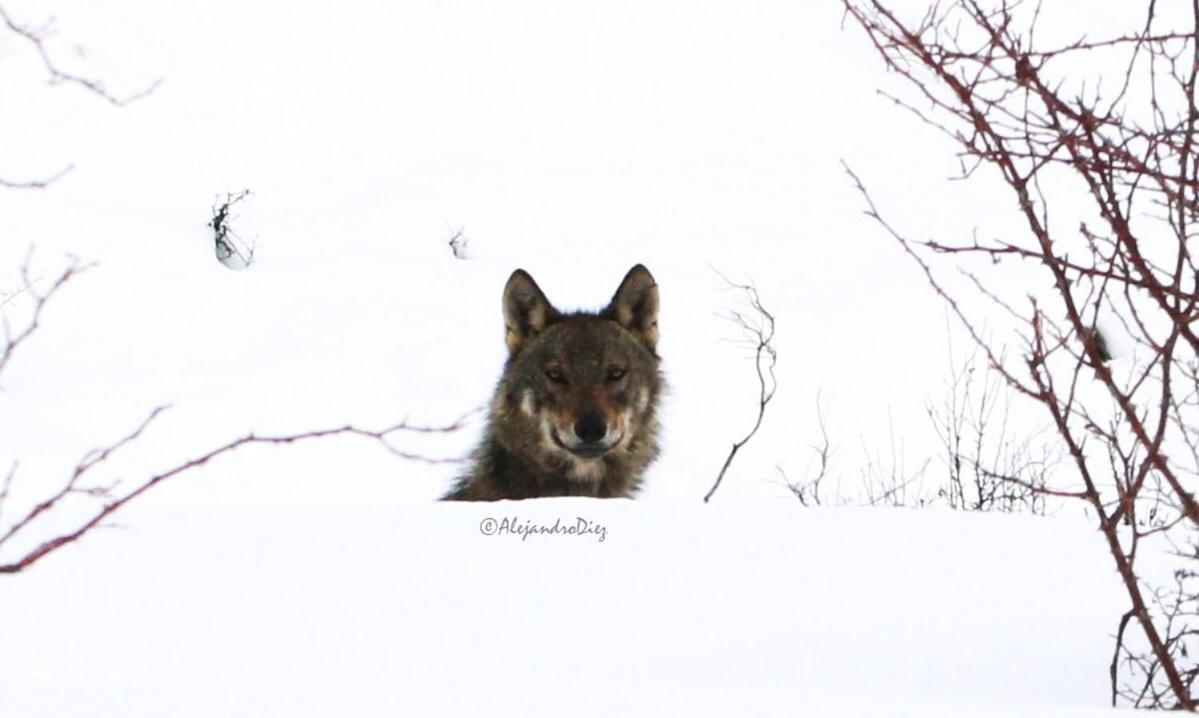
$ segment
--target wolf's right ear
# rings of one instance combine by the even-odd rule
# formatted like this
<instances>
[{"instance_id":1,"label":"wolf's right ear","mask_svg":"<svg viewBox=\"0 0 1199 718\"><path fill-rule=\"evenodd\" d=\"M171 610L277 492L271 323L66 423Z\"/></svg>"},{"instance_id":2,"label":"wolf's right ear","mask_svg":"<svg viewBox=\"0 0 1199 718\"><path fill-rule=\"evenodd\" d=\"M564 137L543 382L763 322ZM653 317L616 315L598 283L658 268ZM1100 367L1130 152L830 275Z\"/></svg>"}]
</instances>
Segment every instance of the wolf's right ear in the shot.
<instances>
[{"instance_id":1,"label":"wolf's right ear","mask_svg":"<svg viewBox=\"0 0 1199 718\"><path fill-rule=\"evenodd\" d=\"M523 343L541 331L557 313L531 276L523 270L517 269L513 273L506 284L503 295L503 311L506 334L505 339L510 354L514 354L519 350Z\"/></svg>"},{"instance_id":2,"label":"wolf's right ear","mask_svg":"<svg viewBox=\"0 0 1199 718\"><path fill-rule=\"evenodd\" d=\"M644 344L653 352L658 339L658 321L659 299L657 283L648 270L642 264L637 264L628 272L610 303L601 315L613 320L639 337Z\"/></svg>"}]
</instances>

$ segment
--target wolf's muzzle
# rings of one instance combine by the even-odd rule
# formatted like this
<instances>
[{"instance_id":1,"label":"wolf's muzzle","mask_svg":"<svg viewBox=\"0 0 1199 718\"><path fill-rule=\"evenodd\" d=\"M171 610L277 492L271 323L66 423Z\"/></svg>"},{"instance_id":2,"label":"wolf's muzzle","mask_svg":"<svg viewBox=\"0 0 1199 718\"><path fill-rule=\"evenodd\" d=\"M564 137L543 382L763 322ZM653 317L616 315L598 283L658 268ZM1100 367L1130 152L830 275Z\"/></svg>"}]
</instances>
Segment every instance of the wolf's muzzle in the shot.
<instances>
[{"instance_id":1,"label":"wolf's muzzle","mask_svg":"<svg viewBox=\"0 0 1199 718\"><path fill-rule=\"evenodd\" d=\"M574 432L580 441L587 445L596 444L604 439L608 431L607 423L599 412L589 410L574 426Z\"/></svg>"}]
</instances>

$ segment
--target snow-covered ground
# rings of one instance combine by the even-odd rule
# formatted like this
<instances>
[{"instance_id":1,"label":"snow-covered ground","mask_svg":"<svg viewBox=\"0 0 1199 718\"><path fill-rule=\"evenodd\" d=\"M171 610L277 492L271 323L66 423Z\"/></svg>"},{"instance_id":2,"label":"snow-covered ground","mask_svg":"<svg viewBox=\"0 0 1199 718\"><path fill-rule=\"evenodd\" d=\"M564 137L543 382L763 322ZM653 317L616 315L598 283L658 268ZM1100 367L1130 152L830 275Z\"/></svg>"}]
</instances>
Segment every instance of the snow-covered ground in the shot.
<instances>
[{"instance_id":1,"label":"snow-covered ground","mask_svg":"<svg viewBox=\"0 0 1199 718\"><path fill-rule=\"evenodd\" d=\"M474 507L433 504L460 466L403 462L367 441L345 438L287 447L248 447L162 485L119 516L120 530L103 530L0 583L0 715L392 715L400 712L601 715L1090 715L1107 703L1107 663L1121 598L1100 542L1080 516L1041 519L851 508L803 510L777 478L803 475L819 437L818 394L848 483L867 454L915 464L935 451L925 405L942 391L948 362L944 311L918 273L868 219L839 162L849 161L896 225L954 233L1004 228L1007 198L986 182L944 183L958 165L944 141L873 93L888 80L864 37L841 24L839 3L347 3L12 0L3 7L32 22L57 14L62 61L129 93L164 78L152 96L119 110L70 87L47 88L37 58L18 38L0 33L0 95L0 176L17 179L76 168L45 192L0 192L0 294L20 289L19 265L32 244L34 276L50 279L71 254L96 264L56 295L37 332L0 376L0 472L20 460L3 522L62 482L87 450L123 437L159 404L173 407L97 474L131 483L247 432L283 433L345 424L447 423L487 401L504 357L498 297L511 270L523 266L562 308L602 306L632 263L646 263L662 291L661 352L671 389L663 410L663 451L638 502L545 501ZM739 456L712 506L699 505L731 443L752 424L756 381L733 326L717 315L738 301L714 271L755 283L778 320L779 392L761 432ZM239 226L258 241L255 265L236 273L216 262L208 222L217 195L250 187ZM486 518L602 523L606 536L482 536ZM478 419L461 433L401 439L402 448L437 457L461 456L476 439ZM446 243L462 227L471 258L455 259ZM4 308L17 323L29 308L19 297Z\"/></svg>"},{"instance_id":2,"label":"snow-covered ground","mask_svg":"<svg viewBox=\"0 0 1199 718\"><path fill-rule=\"evenodd\" d=\"M178 508L131 511L124 531L107 531L31 572L5 581L0 616L2 715L375 716L404 714L477 715L1074 715L1105 715L1065 709L1103 703L1110 617L1120 605L1097 537L1081 522L877 509L802 510L791 502L746 506L676 506L561 499L490 505L387 505L297 509ZM577 526L593 529L579 536L505 533L502 525Z\"/></svg>"}]
</instances>

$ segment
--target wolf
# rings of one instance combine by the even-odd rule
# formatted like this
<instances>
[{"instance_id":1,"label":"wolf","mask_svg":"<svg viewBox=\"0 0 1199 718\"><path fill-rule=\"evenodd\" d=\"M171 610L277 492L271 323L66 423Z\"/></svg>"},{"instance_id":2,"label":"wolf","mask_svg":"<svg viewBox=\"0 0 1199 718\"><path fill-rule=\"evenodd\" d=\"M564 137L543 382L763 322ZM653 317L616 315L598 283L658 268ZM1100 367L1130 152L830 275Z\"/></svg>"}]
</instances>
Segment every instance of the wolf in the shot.
<instances>
[{"instance_id":1,"label":"wolf","mask_svg":"<svg viewBox=\"0 0 1199 718\"><path fill-rule=\"evenodd\" d=\"M490 407L483 437L473 454L472 466L442 499L484 501L555 496L633 497L639 488L644 470L659 455L657 405L665 386L657 353L659 293L655 279L640 263L629 270L607 307L597 312L561 312L552 305L530 275L520 268L513 272L503 291L502 307L508 355Z\"/></svg>"}]
</instances>

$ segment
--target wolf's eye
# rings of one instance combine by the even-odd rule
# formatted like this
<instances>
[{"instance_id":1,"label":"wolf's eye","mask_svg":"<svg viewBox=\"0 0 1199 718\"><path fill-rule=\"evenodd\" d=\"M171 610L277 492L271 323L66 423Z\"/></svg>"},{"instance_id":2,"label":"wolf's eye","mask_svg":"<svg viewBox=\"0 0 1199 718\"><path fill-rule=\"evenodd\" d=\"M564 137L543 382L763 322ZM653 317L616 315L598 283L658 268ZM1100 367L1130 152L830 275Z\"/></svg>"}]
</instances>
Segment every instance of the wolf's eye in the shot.
<instances>
[{"instance_id":1,"label":"wolf's eye","mask_svg":"<svg viewBox=\"0 0 1199 718\"><path fill-rule=\"evenodd\" d=\"M626 374L626 370L619 367L610 367L607 374L607 380L615 382L623 378Z\"/></svg>"},{"instance_id":2,"label":"wolf's eye","mask_svg":"<svg viewBox=\"0 0 1199 718\"><path fill-rule=\"evenodd\" d=\"M545 376L551 381L557 383L564 383L565 380L563 372L557 367L550 367L545 370Z\"/></svg>"}]
</instances>

